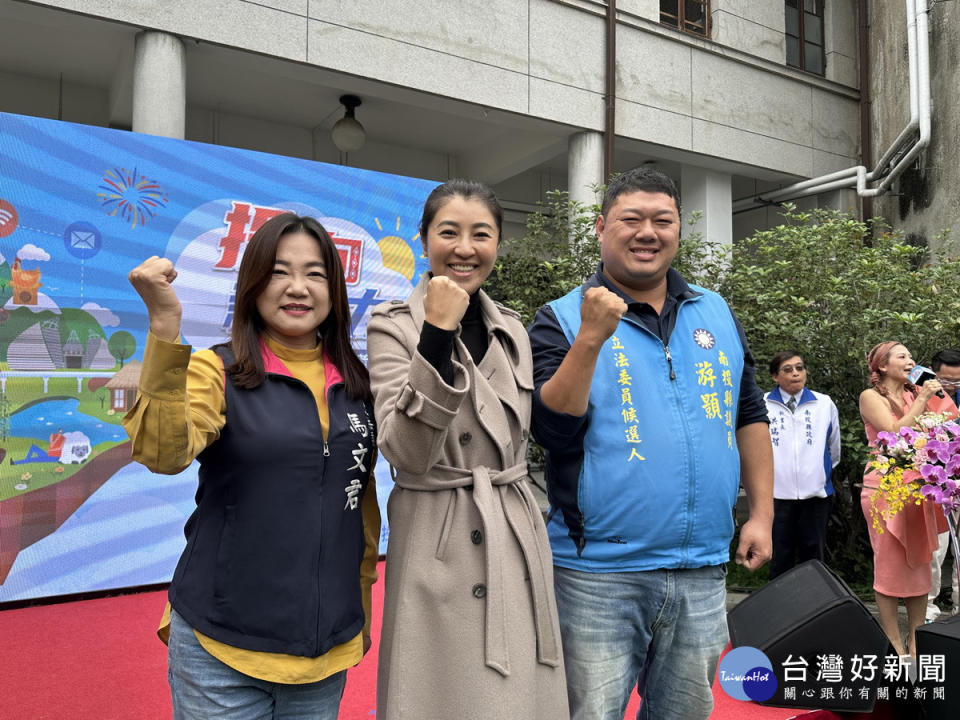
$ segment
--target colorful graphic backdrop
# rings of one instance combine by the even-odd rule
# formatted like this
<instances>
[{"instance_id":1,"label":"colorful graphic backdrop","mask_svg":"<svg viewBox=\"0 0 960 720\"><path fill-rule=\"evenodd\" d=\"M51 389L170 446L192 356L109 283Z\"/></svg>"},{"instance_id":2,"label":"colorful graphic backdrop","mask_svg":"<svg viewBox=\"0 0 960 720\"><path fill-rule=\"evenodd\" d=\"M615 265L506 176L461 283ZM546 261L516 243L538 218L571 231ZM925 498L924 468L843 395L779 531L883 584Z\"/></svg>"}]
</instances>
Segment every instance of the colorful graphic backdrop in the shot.
<instances>
[{"instance_id":1,"label":"colorful graphic backdrop","mask_svg":"<svg viewBox=\"0 0 960 720\"><path fill-rule=\"evenodd\" d=\"M119 422L134 402L147 325L145 310L127 280L127 272L152 254L170 257L179 273L175 284L184 307L183 338L198 350L228 339L236 274L246 241L261 223L286 209L318 218L334 238L343 260L353 318L353 339L362 357L370 309L380 301L406 297L426 267L416 228L422 205L434 182L234 149L0 113L0 602L167 582L184 544L182 527L193 507L197 464L176 476L156 476L131 461L128 440ZM385 462L377 471L382 507L390 485Z\"/></svg>"}]
</instances>

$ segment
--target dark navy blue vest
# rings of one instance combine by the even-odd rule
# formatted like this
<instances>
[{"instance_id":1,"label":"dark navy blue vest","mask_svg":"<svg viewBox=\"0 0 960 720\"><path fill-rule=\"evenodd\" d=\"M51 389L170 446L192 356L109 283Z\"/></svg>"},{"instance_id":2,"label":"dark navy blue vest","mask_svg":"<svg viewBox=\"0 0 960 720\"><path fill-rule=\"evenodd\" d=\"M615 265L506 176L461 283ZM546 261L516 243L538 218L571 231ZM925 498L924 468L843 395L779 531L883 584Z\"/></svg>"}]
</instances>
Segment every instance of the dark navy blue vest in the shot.
<instances>
[{"instance_id":1,"label":"dark navy blue vest","mask_svg":"<svg viewBox=\"0 0 960 720\"><path fill-rule=\"evenodd\" d=\"M263 384L251 390L238 387L227 377L225 384L226 421L219 438L198 456L200 467L196 509L184 527L187 541L168 594L173 608L195 629L218 641L244 649L316 657L359 634L364 624L359 576L365 546L361 502L370 475L376 441L372 405L349 398L336 370L327 360L327 400L330 418L328 437L324 443L315 400L306 384L290 376L268 372ZM227 367L234 361L227 345L214 348Z\"/></svg>"}]
</instances>

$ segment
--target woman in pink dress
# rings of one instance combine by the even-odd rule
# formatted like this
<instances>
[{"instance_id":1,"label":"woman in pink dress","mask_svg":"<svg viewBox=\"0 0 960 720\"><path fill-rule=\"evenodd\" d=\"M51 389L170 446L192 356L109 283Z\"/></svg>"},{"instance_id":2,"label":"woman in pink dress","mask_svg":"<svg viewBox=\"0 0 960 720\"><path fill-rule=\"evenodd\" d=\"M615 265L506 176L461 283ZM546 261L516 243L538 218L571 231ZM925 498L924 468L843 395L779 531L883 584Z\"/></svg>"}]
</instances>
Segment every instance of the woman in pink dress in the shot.
<instances>
[{"instance_id":1,"label":"woman in pink dress","mask_svg":"<svg viewBox=\"0 0 960 720\"><path fill-rule=\"evenodd\" d=\"M933 502L925 501L918 505L908 504L889 520L881 518L882 534L874 528L871 498L879 484L879 475L868 467L864 475L861 503L866 520L874 555L874 587L880 623L898 655L916 654L914 630L925 621L926 598L931 586L930 554L937 548L937 533L946 529L945 516ZM871 387L860 394L859 407L869 444L875 447L877 434L881 431L898 432L900 428L913 426L924 412L942 412L956 418L957 408L949 398L937 397L942 388L938 380L929 380L919 388L909 382L908 377L915 364L907 348L893 340L877 344L867 356ZM905 646L898 624L898 599L903 597L907 612L909 630ZM885 501L878 498L876 505L878 510L886 509Z\"/></svg>"}]
</instances>

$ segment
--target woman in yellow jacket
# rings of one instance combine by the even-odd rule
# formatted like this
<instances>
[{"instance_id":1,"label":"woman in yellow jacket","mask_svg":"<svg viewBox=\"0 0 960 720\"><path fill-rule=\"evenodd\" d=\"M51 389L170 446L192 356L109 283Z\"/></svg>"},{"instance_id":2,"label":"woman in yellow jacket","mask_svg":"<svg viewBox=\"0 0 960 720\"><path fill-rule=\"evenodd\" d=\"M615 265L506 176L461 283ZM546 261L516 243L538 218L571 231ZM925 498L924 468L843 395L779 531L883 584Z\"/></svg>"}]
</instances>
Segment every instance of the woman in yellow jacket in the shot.
<instances>
[{"instance_id":1,"label":"woman in yellow jacket","mask_svg":"<svg viewBox=\"0 0 960 720\"><path fill-rule=\"evenodd\" d=\"M249 240L239 271L230 343L194 353L180 342L181 305L172 286L177 273L169 259L152 257L130 272L130 281L147 306L150 324L137 403L123 422L133 441L133 458L156 472L177 473L197 458L200 465L197 507L185 526L187 545L175 571L160 632L169 638L169 677L175 718L336 718L347 668L358 663L370 644L370 588L374 581L380 526L372 474L377 440L367 371L350 346L349 311L342 268L334 243L315 219L285 213L266 222Z\"/></svg>"}]
</instances>

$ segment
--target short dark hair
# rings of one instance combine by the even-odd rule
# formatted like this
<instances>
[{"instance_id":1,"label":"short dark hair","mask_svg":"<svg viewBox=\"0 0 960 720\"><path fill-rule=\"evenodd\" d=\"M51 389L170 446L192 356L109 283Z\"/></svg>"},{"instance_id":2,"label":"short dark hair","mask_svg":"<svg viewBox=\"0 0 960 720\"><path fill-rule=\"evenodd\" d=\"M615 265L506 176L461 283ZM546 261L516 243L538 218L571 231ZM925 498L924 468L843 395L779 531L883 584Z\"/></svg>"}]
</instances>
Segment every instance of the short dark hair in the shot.
<instances>
[{"instance_id":1,"label":"short dark hair","mask_svg":"<svg viewBox=\"0 0 960 720\"><path fill-rule=\"evenodd\" d=\"M427 232L430 225L438 211L451 199L458 196L467 199L475 199L484 204L495 218L498 236L497 240L498 244L502 238L503 210L492 189L487 185L478 181L457 178L449 180L433 189L425 202L419 226L419 230L422 243L426 246Z\"/></svg>"},{"instance_id":2,"label":"short dark hair","mask_svg":"<svg viewBox=\"0 0 960 720\"><path fill-rule=\"evenodd\" d=\"M960 366L960 350L952 348L947 348L939 351L931 358L931 369L937 372L943 365L956 366Z\"/></svg>"},{"instance_id":3,"label":"short dark hair","mask_svg":"<svg viewBox=\"0 0 960 720\"><path fill-rule=\"evenodd\" d=\"M777 352L771 359L769 365L770 376L778 374L783 363L793 357L798 357L803 358L800 352L790 349Z\"/></svg>"},{"instance_id":4,"label":"short dark hair","mask_svg":"<svg viewBox=\"0 0 960 720\"><path fill-rule=\"evenodd\" d=\"M225 370L237 384L246 388L254 388L264 381L265 373L258 343L266 325L257 308L257 301L271 280L278 246L282 237L295 233L304 233L316 239L326 269L331 308L327 317L318 327L317 338L323 345L323 350L343 376L348 396L355 399L370 400L369 373L354 351L350 341L351 316L342 264L337 249L328 233L316 219L287 212L269 219L251 237L245 249L237 277L230 345L236 361Z\"/></svg>"},{"instance_id":5,"label":"short dark hair","mask_svg":"<svg viewBox=\"0 0 960 720\"><path fill-rule=\"evenodd\" d=\"M605 219L609 209L621 194L640 191L651 193L663 193L673 198L679 213L680 207L680 196L675 184L671 178L661 171L650 167L640 166L619 175L612 179L605 190L601 207L601 214Z\"/></svg>"}]
</instances>

